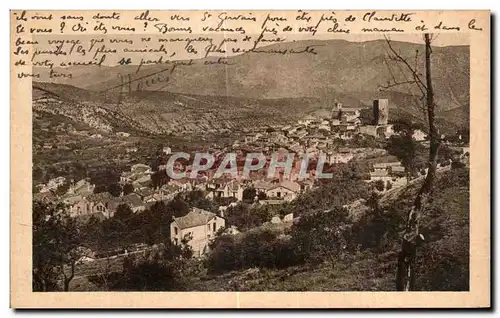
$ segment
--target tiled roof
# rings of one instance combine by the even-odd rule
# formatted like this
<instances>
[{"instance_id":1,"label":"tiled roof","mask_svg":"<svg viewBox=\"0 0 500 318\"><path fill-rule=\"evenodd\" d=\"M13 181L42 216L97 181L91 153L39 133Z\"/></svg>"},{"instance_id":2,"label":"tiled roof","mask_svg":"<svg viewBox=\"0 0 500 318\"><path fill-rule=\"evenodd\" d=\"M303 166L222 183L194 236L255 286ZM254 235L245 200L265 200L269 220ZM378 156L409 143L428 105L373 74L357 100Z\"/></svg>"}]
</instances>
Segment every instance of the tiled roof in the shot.
<instances>
[{"instance_id":1,"label":"tiled roof","mask_svg":"<svg viewBox=\"0 0 500 318\"><path fill-rule=\"evenodd\" d=\"M370 176L373 177L385 177L389 176L387 171L385 170L383 171L378 171L370 172Z\"/></svg>"},{"instance_id":2,"label":"tiled roof","mask_svg":"<svg viewBox=\"0 0 500 318\"><path fill-rule=\"evenodd\" d=\"M277 186L272 187L272 189L280 187L283 187L287 189L297 193L300 192L300 185L297 183L293 181L287 180L283 180L283 181L276 185Z\"/></svg>"},{"instance_id":3,"label":"tiled roof","mask_svg":"<svg viewBox=\"0 0 500 318\"><path fill-rule=\"evenodd\" d=\"M143 206L144 204L139 196L140 195L134 194L136 193L132 193L122 198L122 202L128 204L132 205L134 207Z\"/></svg>"},{"instance_id":4,"label":"tiled roof","mask_svg":"<svg viewBox=\"0 0 500 318\"><path fill-rule=\"evenodd\" d=\"M47 192L39 193L34 194L33 197L34 200L55 200L56 198L55 194L50 191Z\"/></svg>"},{"instance_id":5,"label":"tiled roof","mask_svg":"<svg viewBox=\"0 0 500 318\"><path fill-rule=\"evenodd\" d=\"M182 217L176 218L174 216L174 221L178 224L181 229L184 229L204 225L214 218L216 215L213 213L199 208L193 207L190 212L186 215Z\"/></svg>"},{"instance_id":6,"label":"tiled roof","mask_svg":"<svg viewBox=\"0 0 500 318\"><path fill-rule=\"evenodd\" d=\"M271 188L272 186L272 184L266 181L258 180L253 183L254 188L259 189L264 189L266 190Z\"/></svg>"},{"instance_id":7,"label":"tiled roof","mask_svg":"<svg viewBox=\"0 0 500 318\"><path fill-rule=\"evenodd\" d=\"M97 193L91 194L86 197L86 199L95 203L99 202L100 201L108 201L113 199L114 197L108 192L104 192L100 193Z\"/></svg>"},{"instance_id":8,"label":"tiled roof","mask_svg":"<svg viewBox=\"0 0 500 318\"><path fill-rule=\"evenodd\" d=\"M405 168L402 166L395 166L391 167L392 172L405 172Z\"/></svg>"},{"instance_id":9,"label":"tiled roof","mask_svg":"<svg viewBox=\"0 0 500 318\"><path fill-rule=\"evenodd\" d=\"M71 194L67 194L62 197L63 201L69 204L74 204L82 200L84 198L80 195Z\"/></svg>"},{"instance_id":10,"label":"tiled roof","mask_svg":"<svg viewBox=\"0 0 500 318\"><path fill-rule=\"evenodd\" d=\"M148 196L154 193L154 191L150 188L143 188L136 190L136 193L142 196Z\"/></svg>"},{"instance_id":11,"label":"tiled roof","mask_svg":"<svg viewBox=\"0 0 500 318\"><path fill-rule=\"evenodd\" d=\"M143 172L147 171L151 169L148 165L142 164L136 164L131 167L131 171L136 172Z\"/></svg>"},{"instance_id":12,"label":"tiled roof","mask_svg":"<svg viewBox=\"0 0 500 318\"><path fill-rule=\"evenodd\" d=\"M377 163L372 166L375 168L383 168L390 167L401 166L401 163L399 162L388 162L386 163Z\"/></svg>"}]
</instances>

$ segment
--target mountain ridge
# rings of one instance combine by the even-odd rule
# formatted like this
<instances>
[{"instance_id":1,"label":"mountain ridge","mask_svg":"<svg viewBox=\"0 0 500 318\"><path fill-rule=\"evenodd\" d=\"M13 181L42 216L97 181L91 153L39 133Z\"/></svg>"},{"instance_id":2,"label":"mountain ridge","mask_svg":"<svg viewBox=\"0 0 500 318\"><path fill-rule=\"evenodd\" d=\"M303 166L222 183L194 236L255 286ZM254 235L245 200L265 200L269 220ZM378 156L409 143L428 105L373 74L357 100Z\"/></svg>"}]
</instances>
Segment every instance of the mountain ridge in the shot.
<instances>
[{"instance_id":1,"label":"mountain ridge","mask_svg":"<svg viewBox=\"0 0 500 318\"><path fill-rule=\"evenodd\" d=\"M264 47L273 50L290 49L314 45L317 54L280 54L245 53L224 59L229 64L204 65L205 61L216 61L215 57L198 60L191 66L178 66L172 74L164 74L169 72L160 72L169 65L143 65L136 74L137 66L73 67L76 75L72 80L60 79L53 82L71 86L52 86L50 90L62 90L62 95L72 96L86 103L101 103L105 108L119 111L116 105L121 103L132 109L126 109L127 118L144 117L144 112L158 113L154 115L156 124L160 125L165 116L173 116L177 110L181 117L192 117L196 112L200 118L216 122L221 120L230 121L231 116L250 116L250 118L261 110L262 117L277 116L274 120L265 123L293 120L303 114L320 109L331 109L335 100L343 102L347 107L370 107L372 99L388 98L390 108L425 120L420 109L422 104L420 92L416 86L403 85L390 90L381 90L381 87L394 77L403 82L404 76L397 64L387 58L388 47L384 40L368 41L368 42L350 42L345 40L307 40L308 41L285 42ZM446 114L448 123L462 125L468 122L469 104L469 46L433 47L432 55L433 86L438 113ZM417 49L419 53L417 68L422 71L424 45L406 42L392 42L392 45L401 55L414 62ZM211 114L201 114L196 111L190 115L189 112L198 109ZM276 107L280 109L272 112L264 107ZM182 103L187 108L183 109L173 103ZM131 86L122 77L131 78ZM201 124L193 117L194 125ZM241 110L229 110L232 106ZM143 91L138 90L141 83ZM219 113L217 108L225 109ZM150 78L148 75L157 74ZM156 79L156 83L149 79Z\"/></svg>"}]
</instances>

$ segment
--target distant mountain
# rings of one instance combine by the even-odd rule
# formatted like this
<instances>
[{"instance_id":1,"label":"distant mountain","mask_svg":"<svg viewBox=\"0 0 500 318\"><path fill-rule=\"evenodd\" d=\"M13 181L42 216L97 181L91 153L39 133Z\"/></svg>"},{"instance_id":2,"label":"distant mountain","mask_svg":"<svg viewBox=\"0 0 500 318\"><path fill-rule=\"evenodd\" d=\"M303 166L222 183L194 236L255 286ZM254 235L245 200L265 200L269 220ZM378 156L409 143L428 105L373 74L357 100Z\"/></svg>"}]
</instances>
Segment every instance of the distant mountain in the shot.
<instances>
[{"instance_id":1,"label":"distant mountain","mask_svg":"<svg viewBox=\"0 0 500 318\"><path fill-rule=\"evenodd\" d=\"M218 96L203 96L174 93L162 91L133 92L125 95L113 94L104 94L63 84L36 82L33 85L33 110L37 112L48 113L65 116L76 122L85 124L93 128L104 131L133 131L156 134L167 134L180 135L193 133L200 134L250 130L256 128L292 123L314 110L328 107L318 99L308 98L284 99L271 99L263 100Z\"/></svg>"},{"instance_id":2,"label":"distant mountain","mask_svg":"<svg viewBox=\"0 0 500 318\"><path fill-rule=\"evenodd\" d=\"M348 107L370 106L372 99L389 97L392 114L411 116L422 121L420 93L416 87L411 85L399 86L387 91L381 91L380 86L386 84L394 76L399 80L405 80L397 63L386 59L388 49L385 41L351 42L341 40L315 41L283 42L263 48L270 51L300 49L308 46L314 48L317 54L266 54L248 53L227 58L227 64L204 65L207 59L195 61L193 65L177 67L173 73L161 72L169 65L145 65L136 73L137 65L107 67L72 67L73 79L58 79L54 82L75 86L51 86L53 90L71 90L71 95L83 101L105 104L107 109L124 113L130 118L139 122L147 122L145 126L171 130L171 124L163 125L163 121L176 121L170 117L179 115L189 121L188 130L196 130L195 125L209 125L207 121L224 123L232 120L230 116L245 117L252 121L255 116L277 116L272 121L277 122L281 119L294 118L302 114L319 109L329 109L335 100L341 101ZM452 114L451 124L461 125L468 122L469 104L469 46L464 46L433 47L432 64L432 75L439 115ZM414 61L417 49L420 57L418 65L419 70L424 73L422 54L424 50L423 45L403 42L393 42L394 48L410 61ZM124 88L118 86L129 76L133 83L125 88L135 91L139 82L147 92L136 92L124 96L118 92ZM42 79L48 81L46 70L36 69L43 74ZM127 109L112 104L122 103ZM273 113L268 107L278 107ZM159 78L154 84L151 79ZM201 112L209 113L200 117ZM187 111L191 107L192 115Z\"/></svg>"}]
</instances>

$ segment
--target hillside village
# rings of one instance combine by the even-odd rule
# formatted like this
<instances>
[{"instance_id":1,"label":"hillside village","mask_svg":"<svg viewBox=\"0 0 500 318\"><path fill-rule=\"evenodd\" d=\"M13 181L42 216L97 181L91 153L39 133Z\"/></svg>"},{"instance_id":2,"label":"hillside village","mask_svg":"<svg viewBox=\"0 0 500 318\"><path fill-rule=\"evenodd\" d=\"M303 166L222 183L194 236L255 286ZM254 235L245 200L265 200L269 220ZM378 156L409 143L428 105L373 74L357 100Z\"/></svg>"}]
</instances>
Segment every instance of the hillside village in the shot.
<instances>
[{"instance_id":1,"label":"hillside village","mask_svg":"<svg viewBox=\"0 0 500 318\"><path fill-rule=\"evenodd\" d=\"M32 278L32 291L149 291L395 291L407 287L401 276L407 275L411 291L470 291L470 180L469 157L470 117L471 102L470 95L470 45L432 45L428 33L417 43L388 39L322 39L310 37L270 44L266 52L247 52L214 60L209 56L180 64L148 63L107 66L69 66L63 70L75 76L54 78L48 68L37 67L32 71L42 75L32 80ZM408 260L412 270L402 269ZM298 54L305 46L312 51Z\"/></svg>"},{"instance_id":2,"label":"hillside village","mask_svg":"<svg viewBox=\"0 0 500 318\"><path fill-rule=\"evenodd\" d=\"M174 218L171 224L171 241L178 245L185 236L189 236L189 243L195 255L200 256L206 253L210 240L214 238L217 232L226 227L225 211L243 201L251 202L255 205L280 205L294 200L300 195L316 187L316 170L308 168L308 178L301 178L298 173L304 155L313 163L320 154L326 154L326 166L365 161L373 162L369 165L370 170L365 178L365 182L371 184L379 183L378 191L383 192L406 185L410 178L402 163L392 156L381 146L385 140L396 134L389 120L389 103L387 99L374 100L372 108L355 108L345 107L339 102L335 102L329 117L325 118L306 116L293 125L266 127L246 132L242 138L234 141L230 146L223 148L212 147L208 149L218 161L225 153L236 152L238 162L244 161L246 152L261 152L268 158L267 163L262 169L252 172L248 178L214 178L215 168L204 171L194 180L189 178L154 181L166 168L165 161L172 153L171 147L163 147L160 155L161 159L156 168L140 163L133 164L129 170L121 173L119 183L122 189L117 197L106 191L96 193L96 186L87 179L76 181L60 177L52 179L47 184L38 184L34 199L49 202L62 202L68 206L71 216L85 221L92 217L102 220L112 218L120 205L127 205L134 214L139 214L161 201L167 203L182 193L198 190L202 192L206 199L217 201L219 205L218 211L206 211L202 209L194 208L185 216ZM271 153L296 153L291 175L286 177L281 169L275 178L268 178L266 174ZM427 136L423 131L416 129L412 136L414 140L425 145ZM282 218L274 217L268 221L272 223L293 222L293 213ZM180 171L191 172L191 163L177 161L175 167ZM468 156L468 146L459 146L460 159L467 164ZM69 184L66 193L56 195L56 190L65 184ZM120 138L128 138L131 134L124 132L117 132ZM135 153L138 148L127 148L127 152ZM228 231L239 233L237 228L231 227ZM91 138L100 138L97 133ZM248 193L255 195L249 198Z\"/></svg>"}]
</instances>

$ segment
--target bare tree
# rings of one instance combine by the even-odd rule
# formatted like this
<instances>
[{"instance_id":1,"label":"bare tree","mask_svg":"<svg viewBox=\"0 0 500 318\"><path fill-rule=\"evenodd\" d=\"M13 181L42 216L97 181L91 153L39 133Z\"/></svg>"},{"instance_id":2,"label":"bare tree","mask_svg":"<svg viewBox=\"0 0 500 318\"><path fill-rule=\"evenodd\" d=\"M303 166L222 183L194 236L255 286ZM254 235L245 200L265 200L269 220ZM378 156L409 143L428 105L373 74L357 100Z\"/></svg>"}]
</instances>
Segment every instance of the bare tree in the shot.
<instances>
[{"instance_id":1,"label":"bare tree","mask_svg":"<svg viewBox=\"0 0 500 318\"><path fill-rule=\"evenodd\" d=\"M436 174L437 158L440 141L439 131L435 122L435 109L434 92L432 84L431 63L431 58L432 50L431 43L434 35L426 33L423 38L425 46L425 79L422 78L422 74L418 72L418 63L419 53L416 49L414 65L411 65L408 58L404 58L401 53L396 50L392 44L389 38L385 37L389 48L389 60L395 62L401 73L404 79L401 80L394 76L394 72L389 63L386 61L392 80L381 88L388 89L402 85L412 85L417 87L421 94L421 100L422 105L421 109L426 116L429 132L430 144L428 160L428 171L425 179L417 195L409 212L405 231L403 235L401 251L399 255L397 272L396 277L396 289L402 291L409 291L415 289L415 276L416 254L417 246L423 237L419 232L419 227L420 221L425 205L433 186Z\"/></svg>"}]
</instances>

